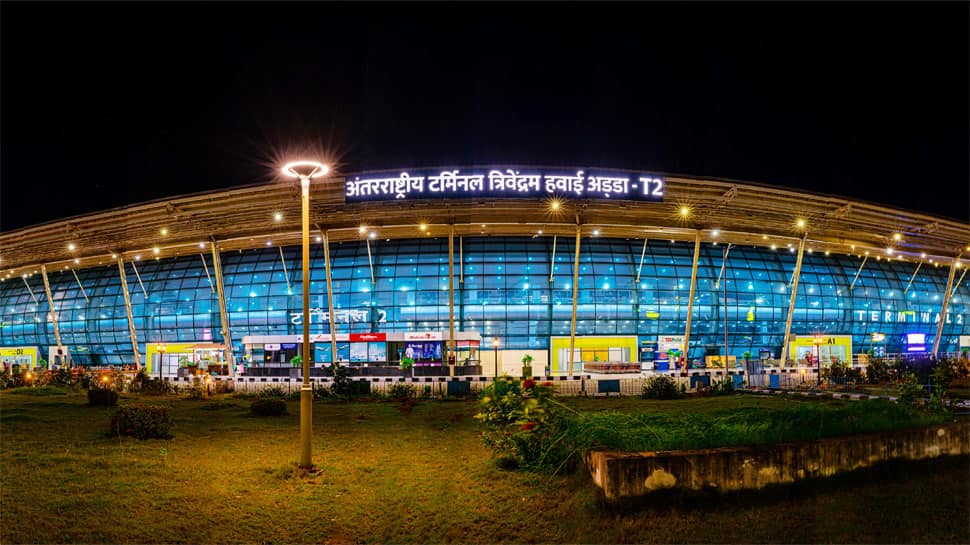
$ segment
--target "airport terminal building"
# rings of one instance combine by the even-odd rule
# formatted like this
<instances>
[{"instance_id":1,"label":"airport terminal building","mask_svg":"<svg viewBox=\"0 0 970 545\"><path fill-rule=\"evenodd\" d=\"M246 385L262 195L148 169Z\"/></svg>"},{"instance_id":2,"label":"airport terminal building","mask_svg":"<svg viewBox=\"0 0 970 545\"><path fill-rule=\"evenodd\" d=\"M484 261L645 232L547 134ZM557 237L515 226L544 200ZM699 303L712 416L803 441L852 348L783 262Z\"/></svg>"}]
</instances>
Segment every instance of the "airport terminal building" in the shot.
<instances>
[{"instance_id":1,"label":"airport terminal building","mask_svg":"<svg viewBox=\"0 0 970 545\"><path fill-rule=\"evenodd\" d=\"M970 286L962 258L970 255L970 224L850 199L756 184L612 169L500 166L373 171L312 180L310 207L310 314L302 313L301 204L298 183L283 181L169 198L0 233L0 359L28 363L61 357L82 365L137 364L167 375L202 360L215 364L231 361L227 374L290 364L302 341L303 321L309 319L315 366L332 362L331 316L336 332L337 359L353 366L395 366L406 356L433 373L452 363L491 376L496 356L506 370L528 353L540 369L566 373L571 345L577 362L615 362L635 369L664 368L683 357L699 366L748 357L825 364L869 354L955 352L970 346ZM328 260L333 301L328 298Z\"/></svg>"}]
</instances>

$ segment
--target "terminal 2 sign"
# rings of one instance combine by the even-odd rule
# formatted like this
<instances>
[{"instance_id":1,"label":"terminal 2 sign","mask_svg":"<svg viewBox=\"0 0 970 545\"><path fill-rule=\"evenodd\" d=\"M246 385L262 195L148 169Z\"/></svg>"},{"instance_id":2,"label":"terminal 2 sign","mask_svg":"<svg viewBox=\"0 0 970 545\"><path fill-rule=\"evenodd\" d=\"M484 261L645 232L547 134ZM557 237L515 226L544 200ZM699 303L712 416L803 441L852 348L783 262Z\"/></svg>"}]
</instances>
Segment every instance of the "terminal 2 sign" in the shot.
<instances>
[{"instance_id":1,"label":"terminal 2 sign","mask_svg":"<svg viewBox=\"0 0 970 545\"><path fill-rule=\"evenodd\" d=\"M655 202L663 202L664 182L662 177L645 174L633 175L621 172L586 172L582 170L571 172L532 170L521 171L509 168L464 171L458 170L400 172L396 174L378 174L355 176L346 180L346 202L353 203L409 199L452 198L522 198L557 197L629 200Z\"/></svg>"}]
</instances>

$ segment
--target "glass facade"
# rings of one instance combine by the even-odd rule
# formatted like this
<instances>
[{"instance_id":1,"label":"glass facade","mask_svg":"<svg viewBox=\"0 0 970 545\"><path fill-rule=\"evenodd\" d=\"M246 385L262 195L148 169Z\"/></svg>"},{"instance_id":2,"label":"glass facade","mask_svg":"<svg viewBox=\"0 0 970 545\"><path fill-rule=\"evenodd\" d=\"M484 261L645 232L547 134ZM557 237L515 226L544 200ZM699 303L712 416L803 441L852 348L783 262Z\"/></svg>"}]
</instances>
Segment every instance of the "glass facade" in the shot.
<instances>
[{"instance_id":1,"label":"glass facade","mask_svg":"<svg viewBox=\"0 0 970 545\"><path fill-rule=\"evenodd\" d=\"M885 333L887 352L904 352L907 333L925 333L931 347L938 319L946 320L940 351L957 351L958 335L970 335L967 319L970 283L960 283L945 317L939 315L949 267L923 266L904 297L903 292L916 267L914 263L868 259L853 289L849 289L862 260L854 256L827 256L805 253L791 331L799 335L852 335L854 353L869 349L869 333ZM463 263L458 271L459 243L455 244L456 330L478 330L483 338L498 337L506 349L549 349L551 336L569 336L574 250L572 237L559 239L552 263L552 237L479 237L462 239ZM587 238L581 244L576 335L636 335L642 340L684 333L689 293L693 243L650 240L637 283L643 240ZM371 241L374 283L364 242L333 244L332 249L335 306L339 333L447 331L449 311L447 239ZM731 247L722 282L718 285L725 245L701 245L691 332L691 358L702 357L705 346L723 347L726 320L731 355L767 348L779 357L796 257L790 248ZM139 350L144 354L146 342L222 342L211 255L125 263ZM242 354L241 338L246 335L302 334L300 247L274 247L222 253L222 263L230 324L236 354ZM132 351L118 267L115 263L76 272L88 295L86 300L70 270L48 271L63 344L68 345L76 362L88 364L131 363ZM8 279L0 284L0 346L55 346L41 275L35 274L25 279ZM311 248L311 333L328 333L326 287L322 248L317 243Z\"/></svg>"}]
</instances>

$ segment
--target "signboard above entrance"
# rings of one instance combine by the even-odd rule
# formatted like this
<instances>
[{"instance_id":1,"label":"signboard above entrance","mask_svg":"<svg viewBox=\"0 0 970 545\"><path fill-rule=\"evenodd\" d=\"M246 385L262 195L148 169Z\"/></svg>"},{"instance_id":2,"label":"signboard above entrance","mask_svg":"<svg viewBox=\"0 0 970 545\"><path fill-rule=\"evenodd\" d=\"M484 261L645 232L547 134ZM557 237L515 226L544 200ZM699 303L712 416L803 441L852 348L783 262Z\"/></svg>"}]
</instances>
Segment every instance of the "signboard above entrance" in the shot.
<instances>
[{"instance_id":1,"label":"signboard above entrance","mask_svg":"<svg viewBox=\"0 0 970 545\"><path fill-rule=\"evenodd\" d=\"M411 199L446 198L526 198L555 197L628 200L662 202L664 193L664 179L658 176L617 171L583 170L574 171L531 169L516 170L512 168L484 168L464 171L458 169L437 171L408 171L366 174L347 178L345 196L348 203Z\"/></svg>"}]
</instances>

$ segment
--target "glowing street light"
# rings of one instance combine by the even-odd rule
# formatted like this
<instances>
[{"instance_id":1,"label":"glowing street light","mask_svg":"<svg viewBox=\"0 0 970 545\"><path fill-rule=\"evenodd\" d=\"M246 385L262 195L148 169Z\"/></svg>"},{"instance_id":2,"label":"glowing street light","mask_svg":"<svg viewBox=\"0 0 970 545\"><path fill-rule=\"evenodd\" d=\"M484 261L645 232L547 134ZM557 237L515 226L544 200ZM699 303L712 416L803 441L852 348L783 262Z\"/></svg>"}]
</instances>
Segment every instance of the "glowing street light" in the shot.
<instances>
[{"instance_id":1,"label":"glowing street light","mask_svg":"<svg viewBox=\"0 0 970 545\"><path fill-rule=\"evenodd\" d=\"M309 195L310 179L326 175L329 171L329 166L315 161L299 161L286 164L281 170L285 176L299 179L301 183L302 225L302 281L303 317L309 317L309 277ZM303 380L300 399L300 438L301 446L300 467L307 469L312 467L311 441L312 433L312 389L309 382L310 372L310 348L309 319L303 319L303 337L302 362ZM334 360L336 366L336 354Z\"/></svg>"}]
</instances>

